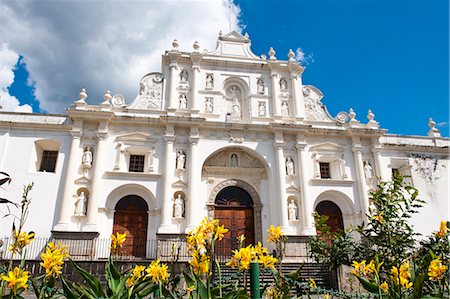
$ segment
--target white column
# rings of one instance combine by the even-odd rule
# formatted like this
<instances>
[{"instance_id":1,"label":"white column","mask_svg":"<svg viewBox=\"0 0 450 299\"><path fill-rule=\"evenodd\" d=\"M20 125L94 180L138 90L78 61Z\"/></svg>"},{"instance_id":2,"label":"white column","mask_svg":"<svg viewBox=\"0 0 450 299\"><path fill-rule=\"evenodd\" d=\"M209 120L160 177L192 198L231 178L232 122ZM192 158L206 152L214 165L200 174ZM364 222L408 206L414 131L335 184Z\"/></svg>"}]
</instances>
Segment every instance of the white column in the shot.
<instances>
[{"instance_id":1,"label":"white column","mask_svg":"<svg viewBox=\"0 0 450 299\"><path fill-rule=\"evenodd\" d=\"M278 96L278 75L275 73L271 73L272 89L272 94L274 111L274 115L276 116L280 116L281 114L281 105L280 100Z\"/></svg>"},{"instance_id":2,"label":"white column","mask_svg":"<svg viewBox=\"0 0 450 299\"><path fill-rule=\"evenodd\" d=\"M314 221L313 214L314 213L313 202L309 197L308 188L308 173L306 167L306 154L305 150L306 144L303 135L297 138L296 150L297 148L297 157L299 173L300 182L301 206L302 213L303 235L315 235L316 233L314 225Z\"/></svg>"},{"instance_id":3,"label":"white column","mask_svg":"<svg viewBox=\"0 0 450 299\"><path fill-rule=\"evenodd\" d=\"M200 69L198 65L194 65L192 69L191 91L191 95L190 100L191 98L191 103L190 108L191 114L198 114L199 110L198 103L198 93L197 89L199 78L199 73Z\"/></svg>"},{"instance_id":4,"label":"white column","mask_svg":"<svg viewBox=\"0 0 450 299\"><path fill-rule=\"evenodd\" d=\"M169 66L170 70L169 89L168 87L169 93L169 107L167 108L175 110L178 108L178 95L176 89L177 77L177 73L178 67L176 61L172 61Z\"/></svg>"},{"instance_id":5,"label":"white column","mask_svg":"<svg viewBox=\"0 0 450 299\"><path fill-rule=\"evenodd\" d=\"M59 217L57 223L54 228L55 231L66 231L70 230L71 226L71 216L73 215L75 206L74 205L74 197L75 193L74 186L74 181L76 177L77 171L81 164L82 151L80 149L80 140L82 135L82 131L71 131L72 139L70 151L67 155L67 168L65 178L64 187L60 205L59 213Z\"/></svg>"},{"instance_id":6,"label":"white column","mask_svg":"<svg viewBox=\"0 0 450 299\"><path fill-rule=\"evenodd\" d=\"M354 154L355 166L357 177L359 197L360 197L360 203L363 221L367 224L367 216L369 203L367 186L364 174L364 169L362 155L362 148L360 144L354 144L352 150Z\"/></svg>"},{"instance_id":7,"label":"white column","mask_svg":"<svg viewBox=\"0 0 450 299\"><path fill-rule=\"evenodd\" d=\"M198 207L195 205L199 203L200 195L199 189L201 178L201 166L198 162L198 143L199 139L198 128L191 128L191 134L189 138L190 145L189 156L189 184L188 199L187 216L187 224L185 232L188 233L197 226L200 222L203 216L200 212Z\"/></svg>"},{"instance_id":8,"label":"white column","mask_svg":"<svg viewBox=\"0 0 450 299\"><path fill-rule=\"evenodd\" d=\"M166 133L164 137L165 144L164 163L164 176L162 206L162 220L161 225L158 230L158 233L176 233L176 225L172 224L173 207L173 203L172 199L173 197L171 184L173 180L175 168L175 164L174 145L175 138L173 126L166 129Z\"/></svg>"},{"instance_id":9,"label":"white column","mask_svg":"<svg viewBox=\"0 0 450 299\"><path fill-rule=\"evenodd\" d=\"M302 84L300 75L295 74L291 74L291 88L293 96L293 100L295 105L295 117L301 119L305 118L305 110L304 99L302 89Z\"/></svg>"},{"instance_id":10,"label":"white column","mask_svg":"<svg viewBox=\"0 0 450 299\"><path fill-rule=\"evenodd\" d=\"M97 132L97 143L94 156L93 165L92 189L89 196L88 200L87 217L87 223L83 227L82 231L98 231L97 223L98 209L100 198L102 195L102 177L105 170L104 165L105 160L103 156L106 148L106 140L109 135L105 132Z\"/></svg>"},{"instance_id":11,"label":"white column","mask_svg":"<svg viewBox=\"0 0 450 299\"><path fill-rule=\"evenodd\" d=\"M275 141L274 145L276 152L276 157L277 177L278 181L277 184L279 197L278 200L278 204L280 208L280 218L282 230L287 234L293 232L289 225L288 214L288 207L286 190L285 185L285 180L286 175L285 168L284 147L285 143L281 141Z\"/></svg>"},{"instance_id":12,"label":"white column","mask_svg":"<svg viewBox=\"0 0 450 299\"><path fill-rule=\"evenodd\" d=\"M389 179L390 178L386 178L383 174L382 167L381 148L379 142L380 141L376 141L373 146L371 150L374 156L374 163L376 175L377 179L381 181L385 181Z\"/></svg>"}]
</instances>

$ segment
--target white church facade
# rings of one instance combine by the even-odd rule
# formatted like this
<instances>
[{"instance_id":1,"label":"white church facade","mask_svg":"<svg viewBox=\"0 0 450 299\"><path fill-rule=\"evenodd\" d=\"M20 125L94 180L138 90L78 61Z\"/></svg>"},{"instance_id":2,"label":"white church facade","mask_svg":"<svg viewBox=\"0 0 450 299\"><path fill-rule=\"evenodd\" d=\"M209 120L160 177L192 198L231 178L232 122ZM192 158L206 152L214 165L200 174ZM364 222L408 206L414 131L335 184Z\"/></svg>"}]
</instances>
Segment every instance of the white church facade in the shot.
<instances>
[{"instance_id":1,"label":"white church facade","mask_svg":"<svg viewBox=\"0 0 450 299\"><path fill-rule=\"evenodd\" d=\"M313 213L316 209L330 215L331 224L337 227L357 225L364 221L370 205L369 194L379 180L389 180L395 171L410 176L410 180L427 204L412 220L418 231L426 234L437 229L440 220L449 218L449 138L441 138L431 119L429 136L403 136L388 134L375 120L372 111L360 118L352 110L331 116L322 102L323 95L318 88L302 82L303 67L296 61L291 50L287 60L278 60L272 48L268 57L252 54L249 37L233 31L225 35L219 35L216 51L200 53L198 43L194 43L192 53L181 52L175 39L172 49L163 54L161 72L149 73L141 79L137 97L128 103L122 95L105 93L103 101L91 100L84 89L65 115L33 114L0 112L0 170L11 175L13 182L1 196L12 199L19 198L23 184L34 182L30 212L26 228L41 236L88 239L107 238L114 232L127 232L131 242L182 237L207 217L220 219L230 230L227 243L242 233L249 242L265 241L267 228L272 224L280 226L290 238L315 235ZM8 235L11 229L11 218L3 218L0 230L0 237ZM131 252L137 255L146 255L141 252Z\"/></svg>"}]
</instances>

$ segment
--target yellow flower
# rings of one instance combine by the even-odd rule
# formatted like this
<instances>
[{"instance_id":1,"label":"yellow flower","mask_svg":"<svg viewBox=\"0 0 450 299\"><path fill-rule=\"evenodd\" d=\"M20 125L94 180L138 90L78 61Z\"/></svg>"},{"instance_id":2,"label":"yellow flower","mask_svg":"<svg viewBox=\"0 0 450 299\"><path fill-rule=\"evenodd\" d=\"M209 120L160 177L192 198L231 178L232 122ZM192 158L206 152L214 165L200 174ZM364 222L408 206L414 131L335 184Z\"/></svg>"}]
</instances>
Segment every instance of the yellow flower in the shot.
<instances>
[{"instance_id":1,"label":"yellow flower","mask_svg":"<svg viewBox=\"0 0 450 299\"><path fill-rule=\"evenodd\" d=\"M442 265L442 261L438 258L436 259L432 260L428 269L428 275L430 280L434 280L438 281L444 277L444 275L448 268L446 265Z\"/></svg>"},{"instance_id":2,"label":"yellow flower","mask_svg":"<svg viewBox=\"0 0 450 299\"><path fill-rule=\"evenodd\" d=\"M381 224L383 224L383 217L384 211L381 212L381 213L370 218L370 220L375 220L379 222Z\"/></svg>"},{"instance_id":3,"label":"yellow flower","mask_svg":"<svg viewBox=\"0 0 450 299\"><path fill-rule=\"evenodd\" d=\"M268 233L267 241L272 244L273 244L279 241L282 236L284 236L284 234L281 230L281 228L280 226L276 227L275 228L272 224L267 231Z\"/></svg>"},{"instance_id":4,"label":"yellow flower","mask_svg":"<svg viewBox=\"0 0 450 299\"><path fill-rule=\"evenodd\" d=\"M186 288L187 294L187 296L191 296L189 295L191 294L194 289L195 291L195 286L190 286Z\"/></svg>"},{"instance_id":5,"label":"yellow flower","mask_svg":"<svg viewBox=\"0 0 450 299\"><path fill-rule=\"evenodd\" d=\"M360 263L356 262L358 261L354 261L353 260L352 265L354 269L351 270L351 272L352 274L358 276L362 275L366 273L366 261L364 260Z\"/></svg>"},{"instance_id":6,"label":"yellow flower","mask_svg":"<svg viewBox=\"0 0 450 299\"><path fill-rule=\"evenodd\" d=\"M399 285L406 288L410 288L412 286L412 282L408 281L411 277L410 270L410 266L408 262L405 262L401 264L400 269L394 266L391 270L392 278L395 284Z\"/></svg>"},{"instance_id":7,"label":"yellow flower","mask_svg":"<svg viewBox=\"0 0 450 299\"><path fill-rule=\"evenodd\" d=\"M329 299L329 294L324 294L323 298L325 299Z\"/></svg>"},{"instance_id":8,"label":"yellow flower","mask_svg":"<svg viewBox=\"0 0 450 299\"><path fill-rule=\"evenodd\" d=\"M238 243L242 245L245 239L245 236L243 235L241 235L237 237L237 241L240 242Z\"/></svg>"},{"instance_id":9,"label":"yellow flower","mask_svg":"<svg viewBox=\"0 0 450 299\"><path fill-rule=\"evenodd\" d=\"M253 248L251 244L246 247L231 251L235 254L231 257L231 260L225 265L233 267L232 268L236 267L240 270L248 270L250 267L250 263L254 258L256 255L256 253Z\"/></svg>"},{"instance_id":10,"label":"yellow flower","mask_svg":"<svg viewBox=\"0 0 450 299\"><path fill-rule=\"evenodd\" d=\"M8 288L13 290L14 293L16 293L18 289L22 288L25 289L28 287L27 283L30 276L29 272L23 270L16 266L13 270L8 272L8 275L3 275L2 274L1 279L7 282L8 282Z\"/></svg>"},{"instance_id":11,"label":"yellow flower","mask_svg":"<svg viewBox=\"0 0 450 299\"><path fill-rule=\"evenodd\" d=\"M52 276L56 278L62 273L62 267L65 258L69 257L68 251L64 245L60 244L55 245L53 242L49 242L46 247L46 251L43 253L41 255L42 262L40 264L46 271L46 276L48 277Z\"/></svg>"},{"instance_id":12,"label":"yellow flower","mask_svg":"<svg viewBox=\"0 0 450 299\"><path fill-rule=\"evenodd\" d=\"M269 269L275 269L275 265L277 262L278 261L277 258L276 258L271 255L262 255L261 257L260 255L260 260L263 265L264 268Z\"/></svg>"},{"instance_id":13,"label":"yellow flower","mask_svg":"<svg viewBox=\"0 0 450 299\"><path fill-rule=\"evenodd\" d=\"M126 233L120 234L118 231L115 236L113 233L111 236L111 249L114 251L123 248L124 245L126 240Z\"/></svg>"},{"instance_id":14,"label":"yellow flower","mask_svg":"<svg viewBox=\"0 0 450 299\"><path fill-rule=\"evenodd\" d=\"M218 226L217 225L216 230L215 234L218 241L221 241L223 239L225 232L226 234L229 230L224 227L224 225L220 226Z\"/></svg>"},{"instance_id":15,"label":"yellow flower","mask_svg":"<svg viewBox=\"0 0 450 299\"><path fill-rule=\"evenodd\" d=\"M387 282L383 282L380 286L381 290L385 293L388 293L389 288Z\"/></svg>"},{"instance_id":16,"label":"yellow flower","mask_svg":"<svg viewBox=\"0 0 450 299\"><path fill-rule=\"evenodd\" d=\"M447 236L449 232L449 230L447 226L447 221L441 221L440 226L440 230L435 233L438 237L443 238Z\"/></svg>"},{"instance_id":17,"label":"yellow flower","mask_svg":"<svg viewBox=\"0 0 450 299\"><path fill-rule=\"evenodd\" d=\"M210 261L207 255L205 254L201 254L198 252L193 252L192 255L192 259L189 263L192 268L193 271L195 275L209 274L209 265Z\"/></svg>"},{"instance_id":18,"label":"yellow flower","mask_svg":"<svg viewBox=\"0 0 450 299\"><path fill-rule=\"evenodd\" d=\"M26 246L29 245L34 238L34 233L32 232L29 233L25 232L15 231L14 234L13 239L14 237L14 243L9 246L8 251L13 251L11 252L16 253L21 250Z\"/></svg>"},{"instance_id":19,"label":"yellow flower","mask_svg":"<svg viewBox=\"0 0 450 299\"><path fill-rule=\"evenodd\" d=\"M309 284L310 288L317 288L317 285L314 279L313 278L309 278Z\"/></svg>"},{"instance_id":20,"label":"yellow flower","mask_svg":"<svg viewBox=\"0 0 450 299\"><path fill-rule=\"evenodd\" d=\"M155 283L161 283L165 281L170 275L168 272L168 267L165 263L160 264L160 260L158 260L152 262L149 267L145 270L148 274L147 273L146 277L151 277L152 281Z\"/></svg>"},{"instance_id":21,"label":"yellow flower","mask_svg":"<svg viewBox=\"0 0 450 299\"><path fill-rule=\"evenodd\" d=\"M136 282L138 280L142 277L142 273L145 269L147 267L140 265L138 265L134 267L131 272L132 276L127 279L126 283L128 287L129 287L133 286Z\"/></svg>"},{"instance_id":22,"label":"yellow flower","mask_svg":"<svg viewBox=\"0 0 450 299\"><path fill-rule=\"evenodd\" d=\"M379 271L381 267L384 262L382 262L377 265L376 265L374 260L371 260L370 262L364 269L366 273L375 273L375 275L378 275Z\"/></svg>"}]
</instances>

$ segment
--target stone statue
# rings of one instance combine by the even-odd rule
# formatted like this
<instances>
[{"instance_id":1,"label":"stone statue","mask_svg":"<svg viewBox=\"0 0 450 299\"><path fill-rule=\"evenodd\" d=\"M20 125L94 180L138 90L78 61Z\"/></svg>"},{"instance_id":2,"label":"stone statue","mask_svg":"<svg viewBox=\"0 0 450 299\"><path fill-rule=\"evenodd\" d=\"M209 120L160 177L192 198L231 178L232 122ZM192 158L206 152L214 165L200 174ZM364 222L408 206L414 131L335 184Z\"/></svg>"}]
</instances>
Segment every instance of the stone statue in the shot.
<instances>
[{"instance_id":1,"label":"stone statue","mask_svg":"<svg viewBox=\"0 0 450 299\"><path fill-rule=\"evenodd\" d=\"M188 80L188 72L186 70L182 70L180 73L180 81L183 82L187 82Z\"/></svg>"},{"instance_id":2,"label":"stone statue","mask_svg":"<svg viewBox=\"0 0 450 299\"><path fill-rule=\"evenodd\" d=\"M230 158L230 166L233 167L237 167L238 165L238 159L237 155L233 153Z\"/></svg>"},{"instance_id":3,"label":"stone statue","mask_svg":"<svg viewBox=\"0 0 450 299\"><path fill-rule=\"evenodd\" d=\"M264 83L263 78L262 80L261 78L257 80L257 93L260 94L264 94L265 90L264 92Z\"/></svg>"},{"instance_id":4,"label":"stone statue","mask_svg":"<svg viewBox=\"0 0 450 299\"><path fill-rule=\"evenodd\" d=\"M86 147L86 148L83 154L82 159L82 163L83 165L87 165L91 166L92 165L93 157L92 152L90 147Z\"/></svg>"},{"instance_id":5,"label":"stone statue","mask_svg":"<svg viewBox=\"0 0 450 299\"><path fill-rule=\"evenodd\" d=\"M236 118L240 119L241 117L241 109L239 101L237 98L234 98L233 101L232 112L233 118Z\"/></svg>"},{"instance_id":6,"label":"stone statue","mask_svg":"<svg viewBox=\"0 0 450 299\"><path fill-rule=\"evenodd\" d=\"M286 160L286 174L289 175L294 175L295 173L295 168L294 163L292 157L288 157Z\"/></svg>"},{"instance_id":7,"label":"stone statue","mask_svg":"<svg viewBox=\"0 0 450 299\"><path fill-rule=\"evenodd\" d=\"M288 206L288 219L292 221L293 220L297 220L297 206L293 199L292 198Z\"/></svg>"},{"instance_id":8,"label":"stone statue","mask_svg":"<svg viewBox=\"0 0 450 299\"><path fill-rule=\"evenodd\" d=\"M206 88L213 88L214 83L213 74L207 74L206 77Z\"/></svg>"},{"instance_id":9,"label":"stone statue","mask_svg":"<svg viewBox=\"0 0 450 299\"><path fill-rule=\"evenodd\" d=\"M211 98L207 98L205 101L205 112L208 113L212 113L213 111L213 100Z\"/></svg>"},{"instance_id":10,"label":"stone statue","mask_svg":"<svg viewBox=\"0 0 450 299\"><path fill-rule=\"evenodd\" d=\"M178 195L174 202L174 214L173 212L174 218L183 218L184 210L184 201L180 194L178 194Z\"/></svg>"},{"instance_id":11,"label":"stone statue","mask_svg":"<svg viewBox=\"0 0 450 299\"><path fill-rule=\"evenodd\" d=\"M364 173L366 181L370 186L372 183L373 176L372 172L372 168L369 162L368 161L364 161Z\"/></svg>"},{"instance_id":12,"label":"stone statue","mask_svg":"<svg viewBox=\"0 0 450 299\"><path fill-rule=\"evenodd\" d=\"M283 102L281 107L281 111L283 116L288 116L289 114L289 107L287 102Z\"/></svg>"},{"instance_id":13,"label":"stone statue","mask_svg":"<svg viewBox=\"0 0 450 299\"><path fill-rule=\"evenodd\" d=\"M280 86L280 90L282 91L286 91L287 89L287 83L286 79L282 78L281 78L279 82Z\"/></svg>"},{"instance_id":14,"label":"stone statue","mask_svg":"<svg viewBox=\"0 0 450 299\"><path fill-rule=\"evenodd\" d=\"M266 114L266 107L264 102L260 102L258 106L258 116L265 116Z\"/></svg>"},{"instance_id":15,"label":"stone statue","mask_svg":"<svg viewBox=\"0 0 450 299\"><path fill-rule=\"evenodd\" d=\"M185 168L185 163L186 157L184 152L182 151L184 150L180 150L177 152L176 163L176 169L180 170L184 170Z\"/></svg>"},{"instance_id":16,"label":"stone statue","mask_svg":"<svg viewBox=\"0 0 450 299\"><path fill-rule=\"evenodd\" d=\"M186 94L181 94L179 100L179 109L182 109L186 110L187 108L187 98Z\"/></svg>"},{"instance_id":17,"label":"stone statue","mask_svg":"<svg viewBox=\"0 0 450 299\"><path fill-rule=\"evenodd\" d=\"M77 200L75 204L75 216L86 216L87 200L87 198L84 192L83 190L77 198Z\"/></svg>"}]
</instances>

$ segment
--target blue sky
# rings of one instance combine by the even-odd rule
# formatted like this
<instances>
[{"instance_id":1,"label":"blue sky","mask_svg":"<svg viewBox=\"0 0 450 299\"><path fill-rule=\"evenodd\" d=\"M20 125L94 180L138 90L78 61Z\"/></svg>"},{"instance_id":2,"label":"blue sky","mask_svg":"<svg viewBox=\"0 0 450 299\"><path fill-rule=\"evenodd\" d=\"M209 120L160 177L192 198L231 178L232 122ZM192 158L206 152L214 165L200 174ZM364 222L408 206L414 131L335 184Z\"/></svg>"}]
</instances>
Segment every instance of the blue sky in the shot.
<instances>
[{"instance_id":1,"label":"blue sky","mask_svg":"<svg viewBox=\"0 0 450 299\"><path fill-rule=\"evenodd\" d=\"M169 48L173 36L189 45L197 36L201 44L213 49L218 30L228 31L228 13L234 29L239 21L241 31L249 34L255 54L267 54L269 47L274 47L278 59L286 59L289 49L303 53L302 62L306 67L302 83L316 86L325 94L323 101L332 115L353 108L361 122L366 122L367 109L371 109L382 127L395 134L426 135L428 118L433 117L443 136L449 136L449 14L448 0L391 0L363 1L351 0L253 1L234 1L229 13L228 6L221 1L181 1L146 1L142 2L70 1L61 2L49 1L3 2L0 6L0 14L8 19L0 33L0 43L12 53L13 79L2 73L2 91L17 99L21 108L29 104L34 112L62 113L76 98L80 87L86 87L92 101L99 102L105 89L125 94L127 99L132 99L139 79L144 74L159 68L159 60L163 50ZM8 61L5 57L2 61L2 72ZM101 17L104 9L110 17ZM142 17L144 10L148 17Z\"/></svg>"}]
</instances>

